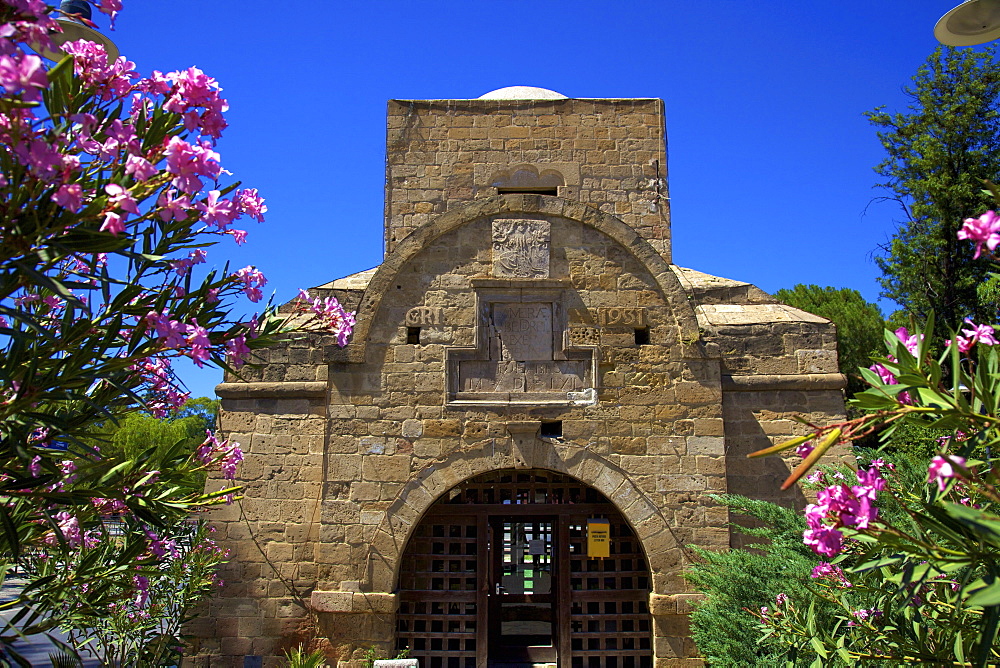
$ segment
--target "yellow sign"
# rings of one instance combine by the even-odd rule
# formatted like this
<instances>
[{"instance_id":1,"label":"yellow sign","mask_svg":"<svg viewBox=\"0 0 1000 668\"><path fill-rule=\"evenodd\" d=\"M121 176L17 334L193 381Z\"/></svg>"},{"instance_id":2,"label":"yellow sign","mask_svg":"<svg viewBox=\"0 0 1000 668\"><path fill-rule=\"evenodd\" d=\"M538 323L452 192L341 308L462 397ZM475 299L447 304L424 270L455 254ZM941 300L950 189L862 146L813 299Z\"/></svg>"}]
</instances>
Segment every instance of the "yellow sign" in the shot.
<instances>
[{"instance_id":1,"label":"yellow sign","mask_svg":"<svg viewBox=\"0 0 1000 668\"><path fill-rule=\"evenodd\" d=\"M608 519L588 519L587 524L588 529L587 538L587 556L591 558L606 558L610 556L610 524Z\"/></svg>"}]
</instances>

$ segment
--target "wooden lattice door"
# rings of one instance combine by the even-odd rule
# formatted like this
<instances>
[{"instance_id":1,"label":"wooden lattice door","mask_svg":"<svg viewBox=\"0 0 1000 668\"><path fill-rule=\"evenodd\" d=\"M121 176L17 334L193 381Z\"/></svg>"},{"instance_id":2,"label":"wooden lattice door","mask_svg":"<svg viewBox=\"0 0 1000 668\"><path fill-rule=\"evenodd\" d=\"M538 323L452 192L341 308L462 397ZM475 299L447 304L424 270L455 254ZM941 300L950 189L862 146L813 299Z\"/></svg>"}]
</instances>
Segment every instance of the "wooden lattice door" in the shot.
<instances>
[{"instance_id":1,"label":"wooden lattice door","mask_svg":"<svg viewBox=\"0 0 1000 668\"><path fill-rule=\"evenodd\" d=\"M409 540L400 569L400 607L397 617L397 648L420 660L421 668L521 668L534 665L555 665L559 668L648 668L652 665L651 624L647 604L651 578L638 539L617 510L602 494L564 475L546 471L507 471L487 473L460 484L432 506ZM610 525L610 557L597 559L587 555L587 519L606 518Z\"/></svg>"}]
</instances>

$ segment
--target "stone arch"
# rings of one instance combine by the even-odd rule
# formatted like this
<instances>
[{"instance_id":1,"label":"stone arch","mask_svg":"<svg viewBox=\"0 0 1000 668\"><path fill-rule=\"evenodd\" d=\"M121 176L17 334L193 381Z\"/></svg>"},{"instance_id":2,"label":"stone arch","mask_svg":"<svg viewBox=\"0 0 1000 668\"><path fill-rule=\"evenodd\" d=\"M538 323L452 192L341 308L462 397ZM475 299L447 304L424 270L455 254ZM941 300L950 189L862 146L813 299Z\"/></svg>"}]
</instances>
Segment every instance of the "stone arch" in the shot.
<instances>
[{"instance_id":1,"label":"stone arch","mask_svg":"<svg viewBox=\"0 0 1000 668\"><path fill-rule=\"evenodd\" d=\"M390 592L395 588L400 560L413 530L433 504L455 486L475 476L497 470L516 468L515 458L508 452L501 452L491 440L476 448L455 451L427 466L402 487L386 511L372 538L368 569L369 581L372 591ZM619 511L639 538L651 572L663 572L676 564L681 546L675 538L668 521L625 471L609 460L585 447L553 443L538 440L532 460L524 463L531 468L544 469L568 475L602 493Z\"/></svg>"},{"instance_id":2,"label":"stone arch","mask_svg":"<svg viewBox=\"0 0 1000 668\"><path fill-rule=\"evenodd\" d=\"M558 216L587 225L603 233L629 251L649 271L679 323L681 341L696 341L699 337L696 315L678 279L662 256L632 228L617 218L584 204L553 196L526 194L508 194L482 199L440 215L435 220L415 230L400 242L379 267L371 279L358 307L358 321L352 339L352 344L346 348L348 362L365 362L370 330L380 305L406 263L441 235L479 219L493 215L522 213ZM697 349L687 353L696 358L703 354Z\"/></svg>"}]
</instances>

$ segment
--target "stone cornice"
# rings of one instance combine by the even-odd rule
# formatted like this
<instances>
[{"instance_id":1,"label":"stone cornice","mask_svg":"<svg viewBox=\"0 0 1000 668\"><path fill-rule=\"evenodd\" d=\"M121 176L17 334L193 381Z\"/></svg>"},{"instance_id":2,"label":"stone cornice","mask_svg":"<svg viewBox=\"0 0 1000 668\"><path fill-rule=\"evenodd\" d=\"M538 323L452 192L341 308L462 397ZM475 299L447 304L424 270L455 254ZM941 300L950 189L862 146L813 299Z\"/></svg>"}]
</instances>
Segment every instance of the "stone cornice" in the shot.
<instances>
[{"instance_id":1,"label":"stone cornice","mask_svg":"<svg viewBox=\"0 0 1000 668\"><path fill-rule=\"evenodd\" d=\"M300 382L227 382L217 385L215 389L217 395L224 399L259 398L289 398L312 397L324 397L327 390L327 383L323 381L316 381L310 382L302 381Z\"/></svg>"},{"instance_id":2,"label":"stone cornice","mask_svg":"<svg viewBox=\"0 0 1000 668\"><path fill-rule=\"evenodd\" d=\"M721 376L723 392L758 391L798 391L843 390L847 385L847 378L843 374L835 373L816 373L812 374L774 374L735 376Z\"/></svg>"}]
</instances>

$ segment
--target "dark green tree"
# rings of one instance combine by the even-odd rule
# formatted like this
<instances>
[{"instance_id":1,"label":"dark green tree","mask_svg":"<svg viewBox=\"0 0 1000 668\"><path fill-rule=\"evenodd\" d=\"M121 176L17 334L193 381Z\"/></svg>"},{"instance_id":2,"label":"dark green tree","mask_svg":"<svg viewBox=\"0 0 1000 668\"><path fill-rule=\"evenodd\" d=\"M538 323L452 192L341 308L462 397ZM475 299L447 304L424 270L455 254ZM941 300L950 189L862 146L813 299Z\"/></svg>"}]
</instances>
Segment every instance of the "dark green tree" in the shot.
<instances>
[{"instance_id":1,"label":"dark green tree","mask_svg":"<svg viewBox=\"0 0 1000 668\"><path fill-rule=\"evenodd\" d=\"M918 70L912 87L904 89L911 101L905 113L890 113L880 107L867 114L888 154L875 169L884 180L880 184L902 207L907 216L875 260L884 275L879 279L885 296L900 304L905 310L922 320L932 308L940 321L954 327L965 317L992 323L996 315L995 301L979 299L978 288L987 278L987 263L974 262L972 246L955 238L965 218L981 215L993 200L983 193L983 180L996 180L1000 170L1000 69L994 46L980 52L939 47Z\"/></svg>"},{"instance_id":2,"label":"dark green tree","mask_svg":"<svg viewBox=\"0 0 1000 668\"><path fill-rule=\"evenodd\" d=\"M822 287L815 285L796 284L792 289L780 289L773 295L784 303L831 320L837 327L839 362L840 371L848 377L848 394L867 388L860 376L857 368L871 366L870 356L883 350L883 333L885 322L878 306L866 301L857 290L846 288Z\"/></svg>"}]
</instances>

